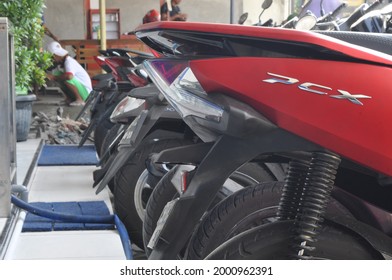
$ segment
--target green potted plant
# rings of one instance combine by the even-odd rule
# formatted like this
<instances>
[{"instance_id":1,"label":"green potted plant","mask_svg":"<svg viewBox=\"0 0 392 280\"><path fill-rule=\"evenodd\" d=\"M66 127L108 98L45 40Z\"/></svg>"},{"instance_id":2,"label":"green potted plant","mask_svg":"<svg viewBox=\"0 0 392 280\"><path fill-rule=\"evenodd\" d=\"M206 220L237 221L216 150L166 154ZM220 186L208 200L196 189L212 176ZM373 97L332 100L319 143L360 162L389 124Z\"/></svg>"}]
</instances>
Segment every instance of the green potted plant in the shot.
<instances>
[{"instance_id":1,"label":"green potted plant","mask_svg":"<svg viewBox=\"0 0 392 280\"><path fill-rule=\"evenodd\" d=\"M36 98L37 91L45 84L46 69L51 66L51 54L43 50L42 43L44 32L44 28L42 24L42 13L44 6L44 0L2 0L0 3L0 16L7 17L12 24L11 32L13 33L14 39L15 65L16 113L17 141L22 141L26 140L30 128L32 109L32 103Z\"/></svg>"}]
</instances>

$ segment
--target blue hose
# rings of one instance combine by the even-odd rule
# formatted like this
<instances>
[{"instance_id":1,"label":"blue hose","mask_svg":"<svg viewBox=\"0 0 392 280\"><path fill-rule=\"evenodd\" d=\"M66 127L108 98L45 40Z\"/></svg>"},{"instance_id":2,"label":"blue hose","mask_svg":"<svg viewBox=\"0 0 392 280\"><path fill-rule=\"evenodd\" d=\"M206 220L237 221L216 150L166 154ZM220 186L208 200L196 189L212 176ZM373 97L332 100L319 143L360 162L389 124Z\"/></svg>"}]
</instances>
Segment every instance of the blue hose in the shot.
<instances>
[{"instance_id":1,"label":"blue hose","mask_svg":"<svg viewBox=\"0 0 392 280\"><path fill-rule=\"evenodd\" d=\"M130 249L131 244L129 239L127 230L125 226L122 222L117 215L114 215L114 219L117 229L119 233L123 248L124 248L124 252L127 260L132 260L133 258L132 250ZM129 250L125 250L125 248L129 248L127 249Z\"/></svg>"},{"instance_id":2,"label":"blue hose","mask_svg":"<svg viewBox=\"0 0 392 280\"><path fill-rule=\"evenodd\" d=\"M66 222L83 223L92 223L111 224L115 224L116 227L119 233L124 252L127 260L132 260L133 256L131 248L131 243L126 229L124 225L117 215L109 215L99 216L87 215L83 216L73 215L61 213L57 213L50 211L45 210L31 205L27 203L13 195L11 197L11 202L16 206L33 214L54 220Z\"/></svg>"}]
</instances>

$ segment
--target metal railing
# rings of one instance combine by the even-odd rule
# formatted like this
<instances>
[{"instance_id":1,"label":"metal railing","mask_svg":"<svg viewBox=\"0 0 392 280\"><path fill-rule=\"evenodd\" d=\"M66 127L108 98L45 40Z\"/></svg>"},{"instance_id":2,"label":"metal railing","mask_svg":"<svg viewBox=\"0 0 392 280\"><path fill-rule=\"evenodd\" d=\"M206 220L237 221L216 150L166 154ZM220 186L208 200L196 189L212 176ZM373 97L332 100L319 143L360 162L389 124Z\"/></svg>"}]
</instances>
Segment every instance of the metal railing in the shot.
<instances>
[{"instance_id":1,"label":"metal railing","mask_svg":"<svg viewBox=\"0 0 392 280\"><path fill-rule=\"evenodd\" d=\"M12 185L16 183L17 178L16 169L16 133L15 110L15 76L14 45L13 36L10 30L11 24L6 17L0 17L0 222L0 259L2 259L6 248L9 241L11 232L10 230L15 223L15 214L14 207L11 206L11 193Z\"/></svg>"},{"instance_id":2,"label":"metal railing","mask_svg":"<svg viewBox=\"0 0 392 280\"><path fill-rule=\"evenodd\" d=\"M14 77L15 73L14 68L13 37L9 31L10 23L7 18L0 18L0 218L4 218L9 217L11 206L10 196L11 198L11 184L15 183L16 177L16 148L15 125L15 101L14 86L15 82Z\"/></svg>"}]
</instances>

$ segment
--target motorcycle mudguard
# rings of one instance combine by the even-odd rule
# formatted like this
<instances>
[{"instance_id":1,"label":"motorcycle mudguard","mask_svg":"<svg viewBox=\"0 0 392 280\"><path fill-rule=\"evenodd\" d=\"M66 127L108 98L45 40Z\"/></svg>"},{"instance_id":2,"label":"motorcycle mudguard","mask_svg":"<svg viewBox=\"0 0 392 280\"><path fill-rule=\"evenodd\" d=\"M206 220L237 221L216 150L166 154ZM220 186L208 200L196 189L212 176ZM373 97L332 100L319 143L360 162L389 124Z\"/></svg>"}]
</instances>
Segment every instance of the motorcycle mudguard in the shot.
<instances>
[{"instance_id":1,"label":"motorcycle mudguard","mask_svg":"<svg viewBox=\"0 0 392 280\"><path fill-rule=\"evenodd\" d=\"M94 131L98 123L98 122L97 118L92 118L90 122L88 127L87 128L83 133L82 137L79 142L78 147L82 147L90 135L92 131Z\"/></svg>"},{"instance_id":2,"label":"motorcycle mudguard","mask_svg":"<svg viewBox=\"0 0 392 280\"><path fill-rule=\"evenodd\" d=\"M99 108L99 104L100 104L104 94L102 91L99 91L95 97L92 101L91 103L90 110L91 114L92 114L97 111L98 106Z\"/></svg>"},{"instance_id":3,"label":"motorcycle mudguard","mask_svg":"<svg viewBox=\"0 0 392 280\"><path fill-rule=\"evenodd\" d=\"M252 121L251 123L259 128L254 130L254 134L245 133L242 138L225 135L221 136L215 141L205 157L198 166L194 175L188 185L187 190L176 202L162 230L158 241L150 256L150 259L175 259L178 254L184 246L197 223L205 212L219 190L226 180L231 174L245 163L250 161L259 155L269 151L278 151L286 153L300 150L303 151L308 151L320 150L320 147L316 146L286 131L282 130L262 121L258 124ZM182 231L174 231L172 231L180 226ZM285 139L284 143L278 139ZM236 146L236 150L231 148ZM264 132L268 129L269 133Z\"/></svg>"},{"instance_id":4,"label":"motorcycle mudguard","mask_svg":"<svg viewBox=\"0 0 392 280\"><path fill-rule=\"evenodd\" d=\"M94 183L93 182L93 187L94 189L96 185L101 181L105 174L107 170L108 169L104 167L100 169L98 169L93 171L93 177ZM107 162L111 162L111 161L110 157ZM107 166L109 166L108 164Z\"/></svg>"},{"instance_id":5,"label":"motorcycle mudguard","mask_svg":"<svg viewBox=\"0 0 392 280\"><path fill-rule=\"evenodd\" d=\"M387 235L371 226L370 226L355 219L346 219L339 216L335 216L333 217L327 217L327 219L333 222L351 230L362 237L368 243L376 250L382 254L384 258L388 260L392 260L392 241L391 237L387 236Z\"/></svg>"},{"instance_id":6,"label":"motorcycle mudguard","mask_svg":"<svg viewBox=\"0 0 392 280\"><path fill-rule=\"evenodd\" d=\"M128 128L124 135L120 141L118 148L118 152L112 157L110 159L101 171L101 174L105 173L103 177L100 181L96 180L93 186L98 185L96 192L96 194L100 193L109 182L114 176L118 170L126 161L133 152L135 148L134 144L135 142L131 140L132 136L138 134L142 126L148 115L148 111L143 110L140 115L136 118ZM128 146L126 143L128 139L130 140ZM125 149L125 145L129 147L129 149Z\"/></svg>"},{"instance_id":7,"label":"motorcycle mudguard","mask_svg":"<svg viewBox=\"0 0 392 280\"><path fill-rule=\"evenodd\" d=\"M187 164L198 165L203 159L207 154L213 145L213 142L206 143L200 143L189 145L166 149L158 153L151 154L146 161L146 167L149 173L153 175L158 177L162 177L165 173L160 172L162 171L161 164L169 163L172 164Z\"/></svg>"},{"instance_id":8,"label":"motorcycle mudguard","mask_svg":"<svg viewBox=\"0 0 392 280\"><path fill-rule=\"evenodd\" d=\"M120 141L124 133L125 133L126 127L125 125L122 125L119 129L115 138L109 145L109 146L105 152L101 157L97 165L97 166L101 166L103 162L107 162L108 158L113 154L114 154L114 149Z\"/></svg>"},{"instance_id":9,"label":"motorcycle mudguard","mask_svg":"<svg viewBox=\"0 0 392 280\"><path fill-rule=\"evenodd\" d=\"M198 165L204 158L210 150L214 143L212 142L208 142L206 143L201 143L172 148L164 150L159 153L152 155L151 160L152 163L163 163L182 164L184 163L189 164Z\"/></svg>"},{"instance_id":10,"label":"motorcycle mudguard","mask_svg":"<svg viewBox=\"0 0 392 280\"><path fill-rule=\"evenodd\" d=\"M98 184L103 179L109 168L112 164L115 158L117 157L118 151L116 151L116 152L112 154L106 162L104 166L100 169L93 171L93 178L94 182L93 184L93 188L95 188Z\"/></svg>"},{"instance_id":11,"label":"motorcycle mudguard","mask_svg":"<svg viewBox=\"0 0 392 280\"><path fill-rule=\"evenodd\" d=\"M208 142L206 143L200 143L184 146L172 148L164 150L159 153L152 154L147 162L149 171L155 173L151 170L155 169L154 164L161 164L165 163L178 164L189 164L198 165L204 158L212 147L213 142ZM275 163L265 163L271 173L279 180L284 180L285 176L285 171L283 167Z\"/></svg>"},{"instance_id":12,"label":"motorcycle mudguard","mask_svg":"<svg viewBox=\"0 0 392 280\"><path fill-rule=\"evenodd\" d=\"M114 106L110 106L101 116L94 118L92 118L88 127L84 132L82 138L79 143L79 147L83 146L85 142L90 135L95 129L99 123L107 118L108 118L112 111L113 107Z\"/></svg>"},{"instance_id":13,"label":"motorcycle mudguard","mask_svg":"<svg viewBox=\"0 0 392 280\"><path fill-rule=\"evenodd\" d=\"M75 119L75 121L79 120L80 117L85 113L87 109L93 102L97 97L99 94L100 93L94 90L88 95L88 97L85 102L85 104L81 110L78 114Z\"/></svg>"},{"instance_id":14,"label":"motorcycle mudguard","mask_svg":"<svg viewBox=\"0 0 392 280\"><path fill-rule=\"evenodd\" d=\"M154 106L148 110L143 110L141 114L136 118L128 128L120 142L118 148L118 152L112 163L108 169L104 177L99 183L96 193L97 194L102 191L109 182L114 176L117 172L125 163L135 150L157 121L167 106Z\"/></svg>"}]
</instances>

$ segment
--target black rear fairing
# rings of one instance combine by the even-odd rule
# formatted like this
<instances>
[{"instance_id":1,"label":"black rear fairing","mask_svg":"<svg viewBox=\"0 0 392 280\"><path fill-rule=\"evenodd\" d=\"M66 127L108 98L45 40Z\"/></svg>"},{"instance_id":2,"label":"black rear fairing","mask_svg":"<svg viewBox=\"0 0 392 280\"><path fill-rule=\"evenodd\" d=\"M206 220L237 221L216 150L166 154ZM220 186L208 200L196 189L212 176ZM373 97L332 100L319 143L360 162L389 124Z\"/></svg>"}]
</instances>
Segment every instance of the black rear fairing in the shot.
<instances>
[{"instance_id":1,"label":"black rear fairing","mask_svg":"<svg viewBox=\"0 0 392 280\"><path fill-rule=\"evenodd\" d=\"M314 44L305 43L297 41L289 41L273 39L249 37L223 34L187 31L181 30L150 30L136 32L137 37L151 48L167 57L197 58L216 57L264 57L297 58L343 61L357 61L357 60L342 53Z\"/></svg>"}]
</instances>

